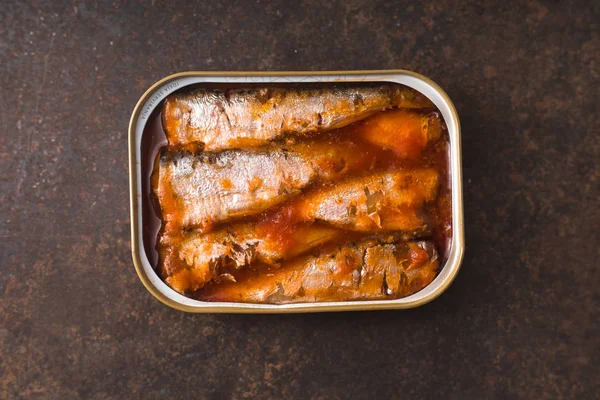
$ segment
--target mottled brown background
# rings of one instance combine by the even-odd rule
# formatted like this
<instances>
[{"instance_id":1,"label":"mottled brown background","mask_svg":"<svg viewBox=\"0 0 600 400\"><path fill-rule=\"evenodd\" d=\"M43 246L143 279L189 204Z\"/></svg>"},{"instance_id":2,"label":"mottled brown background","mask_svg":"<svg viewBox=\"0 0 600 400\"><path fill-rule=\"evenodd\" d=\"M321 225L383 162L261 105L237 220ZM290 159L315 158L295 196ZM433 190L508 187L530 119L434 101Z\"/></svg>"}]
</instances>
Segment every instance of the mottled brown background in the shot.
<instances>
[{"instance_id":1,"label":"mottled brown background","mask_svg":"<svg viewBox=\"0 0 600 400\"><path fill-rule=\"evenodd\" d=\"M358 1L336 2L307 1L171 2L64 2L32 1L0 1L0 399L70 399L287 398L305 399L470 398L592 399L600 396L599 261L600 55L600 2L471 1L441 2L425 6L413 1ZM255 315L187 315L161 305L143 288L134 271L130 253L127 148L127 122L136 101L149 85L169 74L186 70L322 70L408 68L433 78L454 98L463 127L465 216L467 247L463 268L452 287L434 303L409 311L267 316Z\"/></svg>"}]
</instances>

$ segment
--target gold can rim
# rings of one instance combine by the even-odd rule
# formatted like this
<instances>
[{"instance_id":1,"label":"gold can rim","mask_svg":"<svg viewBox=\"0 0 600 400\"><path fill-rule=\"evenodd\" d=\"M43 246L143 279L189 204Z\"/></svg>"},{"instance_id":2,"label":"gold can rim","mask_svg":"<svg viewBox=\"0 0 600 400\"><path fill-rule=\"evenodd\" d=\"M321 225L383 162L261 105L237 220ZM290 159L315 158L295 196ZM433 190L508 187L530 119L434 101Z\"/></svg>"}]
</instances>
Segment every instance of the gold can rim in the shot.
<instances>
[{"instance_id":1,"label":"gold can rim","mask_svg":"<svg viewBox=\"0 0 600 400\"><path fill-rule=\"evenodd\" d=\"M453 103L443 89L432 80L420 74L407 70L396 69L392 70L328 71L279 71L275 72L241 71L188 71L170 75L154 83L140 98L133 109L129 124L128 137L130 200L131 245L133 262L136 272L142 283L153 296L166 305L181 311L196 313L291 313L314 312L352 311L414 308L429 303L441 295L455 279L464 258L464 214L463 210L461 138L459 117ZM140 213L141 196L138 190L140 175L137 142L138 122L145 105L147 115L162 99L158 100L148 108L148 103L156 93L174 81L190 78L213 80L218 78L231 83L262 83L274 82L287 83L306 82L298 77L327 78L310 81L327 83L361 81L387 81L403 84L423 92L409 83L392 79L402 77L424 84L439 96L438 102L432 99L444 114L451 140L450 171L452 179L452 214L453 232L450 256L434 281L417 293L401 299L389 300L306 303L280 305L241 303L212 303L190 299L177 293L164 284L153 269L154 277L148 276L148 268L143 264L142 257L143 248L139 229L141 221ZM173 293L168 295L158 287L157 279ZM439 280L434 290L426 291L443 275L443 279ZM194 82L170 89L177 90Z\"/></svg>"}]
</instances>

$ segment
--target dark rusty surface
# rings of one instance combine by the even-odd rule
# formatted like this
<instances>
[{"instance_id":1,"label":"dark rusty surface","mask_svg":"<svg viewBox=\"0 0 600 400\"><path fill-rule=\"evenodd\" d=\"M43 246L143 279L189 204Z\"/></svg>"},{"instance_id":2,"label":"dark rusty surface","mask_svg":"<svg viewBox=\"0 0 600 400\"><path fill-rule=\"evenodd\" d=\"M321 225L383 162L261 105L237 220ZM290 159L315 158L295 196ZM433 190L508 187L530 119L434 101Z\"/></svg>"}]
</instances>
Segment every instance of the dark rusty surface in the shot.
<instances>
[{"instance_id":1,"label":"dark rusty surface","mask_svg":"<svg viewBox=\"0 0 600 400\"><path fill-rule=\"evenodd\" d=\"M318 1L203 2L195 4L156 1L138 5L131 3L38 2L2 1L0 17L0 399L44 399L297 398L301 399L472 398L594 399L600 394L599 263L599 189L600 7L598 2L445 2L424 6L417 2L355 1L326 3ZM248 315L187 315L161 305L141 285L132 266L130 251L127 159L127 124L134 103L149 85L168 74L185 70L293 70L380 69L409 68L435 79L455 101L463 126L465 211L467 244L465 263L456 281L440 299L420 309L405 311L273 316Z\"/></svg>"}]
</instances>

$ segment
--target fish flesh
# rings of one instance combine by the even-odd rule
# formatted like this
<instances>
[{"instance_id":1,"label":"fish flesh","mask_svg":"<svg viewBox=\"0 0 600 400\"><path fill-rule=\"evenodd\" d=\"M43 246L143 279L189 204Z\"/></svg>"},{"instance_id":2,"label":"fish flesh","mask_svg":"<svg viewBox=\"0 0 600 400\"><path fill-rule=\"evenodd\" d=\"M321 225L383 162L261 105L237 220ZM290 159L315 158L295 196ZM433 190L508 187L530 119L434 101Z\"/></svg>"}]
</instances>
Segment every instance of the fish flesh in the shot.
<instances>
[{"instance_id":1,"label":"fish flesh","mask_svg":"<svg viewBox=\"0 0 600 400\"><path fill-rule=\"evenodd\" d=\"M236 282L225 282L205 287L202 292L202 299L210 301L220 301L280 304L310 302L395 299L407 296L421 290L434 280L438 269L438 258L434 245L430 242L423 241L409 242L396 241L394 237L386 238L366 238L359 242L343 244L317 255L309 255L291 260L278 269L269 274L259 273L248 275Z\"/></svg>"},{"instance_id":2,"label":"fish flesh","mask_svg":"<svg viewBox=\"0 0 600 400\"><path fill-rule=\"evenodd\" d=\"M185 146L193 144L206 151L220 151L225 149L260 146L288 134L296 136L302 136L343 127L367 117L377 112L393 108L425 109L434 108L433 104L424 96L413 89L397 84L386 83L366 85L345 85L333 88L292 88L268 87L227 90L199 89L189 92L181 92L170 95L164 103L162 111L163 125L170 146Z\"/></svg>"},{"instance_id":3,"label":"fish flesh","mask_svg":"<svg viewBox=\"0 0 600 400\"><path fill-rule=\"evenodd\" d=\"M414 160L418 159L424 149L430 144L441 138L443 127L441 118L438 112L423 113L405 109L398 109L377 114L344 129L351 131L357 137L370 143L393 151L399 158Z\"/></svg>"},{"instance_id":4,"label":"fish flesh","mask_svg":"<svg viewBox=\"0 0 600 400\"><path fill-rule=\"evenodd\" d=\"M352 171L367 170L373 166L374 156L361 150L360 146L348 141L297 143L284 146L275 145L259 149L227 150L222 152L193 154L185 152L170 153L166 152L161 155L154 172L153 185L161 210L166 231L171 232L184 228L196 228L209 231L214 224L245 216L256 214L299 194L303 188L315 182L332 181Z\"/></svg>"},{"instance_id":5,"label":"fish flesh","mask_svg":"<svg viewBox=\"0 0 600 400\"><path fill-rule=\"evenodd\" d=\"M207 233L185 232L181 235L163 235L160 245L173 248L163 263L166 274L171 275L178 269L184 268L193 271L189 284L195 289L202 287L205 283L220 277L228 267L239 269L257 262L277 266L282 260L289 259L320 245L344 237L346 230L366 232L398 231L404 240L421 237L429 231L426 221L420 214L422 204L435 199L438 183L437 172L431 168L380 173L370 177L352 178L334 187L315 190L314 194L307 194L304 198L283 207L257 223L239 223ZM317 220L317 224L307 225Z\"/></svg>"}]
</instances>

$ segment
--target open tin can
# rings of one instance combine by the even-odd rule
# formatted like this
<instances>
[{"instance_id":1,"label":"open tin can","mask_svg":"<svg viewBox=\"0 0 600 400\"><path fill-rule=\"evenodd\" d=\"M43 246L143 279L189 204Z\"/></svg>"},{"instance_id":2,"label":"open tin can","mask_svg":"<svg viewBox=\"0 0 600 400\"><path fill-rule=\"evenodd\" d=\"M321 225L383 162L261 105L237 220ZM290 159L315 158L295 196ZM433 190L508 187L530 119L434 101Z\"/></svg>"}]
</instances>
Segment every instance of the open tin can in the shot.
<instances>
[{"instance_id":1,"label":"open tin can","mask_svg":"<svg viewBox=\"0 0 600 400\"><path fill-rule=\"evenodd\" d=\"M200 313L289 313L414 308L429 302L444 292L454 279L461 265L464 249L460 124L454 105L446 93L431 80L414 72L403 70L386 70L380 71L287 72L184 72L169 76L156 83L143 94L134 108L129 125L129 163L131 218L131 241L133 262L139 278L151 294L165 304L179 310ZM168 286L157 273L151 264L143 242L144 223L143 208L142 137L154 111L168 95L187 86L197 84L218 84L222 85L267 84L328 83L365 82L393 82L412 88L429 98L439 110L446 124L450 142L449 146L450 152L449 158L452 199L452 230L451 245L447 259L436 278L425 288L407 297L388 300L327 302L286 304L282 305L199 301L180 294Z\"/></svg>"}]
</instances>

